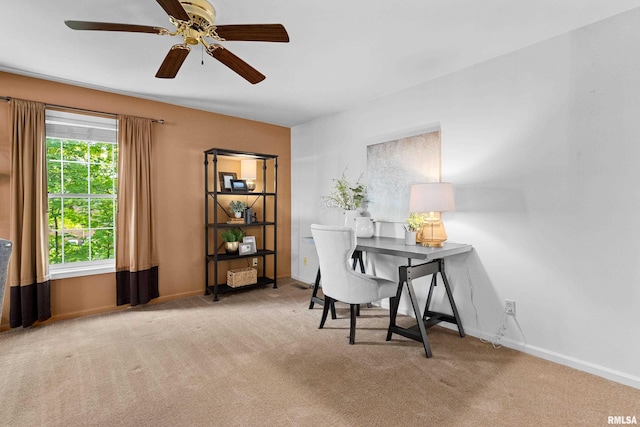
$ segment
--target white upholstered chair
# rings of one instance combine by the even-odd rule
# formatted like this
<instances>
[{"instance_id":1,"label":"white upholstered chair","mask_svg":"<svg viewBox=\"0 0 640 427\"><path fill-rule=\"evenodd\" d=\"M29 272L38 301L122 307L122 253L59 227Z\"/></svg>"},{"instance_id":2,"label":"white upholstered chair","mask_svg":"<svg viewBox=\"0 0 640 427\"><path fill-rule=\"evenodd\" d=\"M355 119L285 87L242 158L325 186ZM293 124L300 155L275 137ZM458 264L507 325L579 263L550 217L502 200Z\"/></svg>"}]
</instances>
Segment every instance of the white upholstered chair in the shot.
<instances>
[{"instance_id":1,"label":"white upholstered chair","mask_svg":"<svg viewBox=\"0 0 640 427\"><path fill-rule=\"evenodd\" d=\"M353 270L350 265L351 256L356 247L356 237L354 228L311 224L311 231L319 258L323 294L325 298L322 317L319 328L323 328L330 307L336 300L350 305L350 344L354 344L355 337L356 314L360 304L370 303L391 297L391 306L395 297L398 285L393 281L361 273Z\"/></svg>"}]
</instances>

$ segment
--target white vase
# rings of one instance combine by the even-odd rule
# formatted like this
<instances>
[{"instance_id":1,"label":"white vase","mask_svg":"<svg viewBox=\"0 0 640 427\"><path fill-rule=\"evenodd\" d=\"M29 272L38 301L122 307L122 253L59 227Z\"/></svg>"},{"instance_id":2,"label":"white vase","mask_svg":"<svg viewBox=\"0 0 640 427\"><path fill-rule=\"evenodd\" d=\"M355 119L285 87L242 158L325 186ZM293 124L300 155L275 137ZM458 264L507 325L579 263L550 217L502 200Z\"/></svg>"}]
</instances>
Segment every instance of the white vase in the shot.
<instances>
[{"instance_id":1,"label":"white vase","mask_svg":"<svg viewBox=\"0 0 640 427\"><path fill-rule=\"evenodd\" d=\"M241 218L242 214L242 212L234 212L236 218Z\"/></svg>"},{"instance_id":2,"label":"white vase","mask_svg":"<svg viewBox=\"0 0 640 427\"><path fill-rule=\"evenodd\" d=\"M360 211L358 210L346 210L344 211L345 219L344 225L356 229L355 218L360 217Z\"/></svg>"},{"instance_id":3,"label":"white vase","mask_svg":"<svg viewBox=\"0 0 640 427\"><path fill-rule=\"evenodd\" d=\"M405 245L416 245L416 238L417 232L413 231L405 231Z\"/></svg>"},{"instance_id":4,"label":"white vase","mask_svg":"<svg viewBox=\"0 0 640 427\"><path fill-rule=\"evenodd\" d=\"M374 234L374 227L373 218L366 216L362 216L354 218L356 233L356 237L366 238L371 238Z\"/></svg>"}]
</instances>

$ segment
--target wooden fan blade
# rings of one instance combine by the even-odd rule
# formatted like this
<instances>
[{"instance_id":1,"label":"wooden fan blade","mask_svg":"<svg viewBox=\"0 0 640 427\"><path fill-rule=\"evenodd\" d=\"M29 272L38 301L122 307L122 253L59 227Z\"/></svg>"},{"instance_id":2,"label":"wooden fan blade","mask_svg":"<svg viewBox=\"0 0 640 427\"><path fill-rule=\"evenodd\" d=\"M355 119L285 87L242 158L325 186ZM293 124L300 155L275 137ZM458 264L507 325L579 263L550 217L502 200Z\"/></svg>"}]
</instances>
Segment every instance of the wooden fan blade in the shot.
<instances>
[{"instance_id":1,"label":"wooden fan blade","mask_svg":"<svg viewBox=\"0 0 640 427\"><path fill-rule=\"evenodd\" d=\"M231 69L252 84L258 83L265 79L265 76L237 56L221 46L215 47L217 48L211 47L207 50L207 53Z\"/></svg>"},{"instance_id":2,"label":"wooden fan blade","mask_svg":"<svg viewBox=\"0 0 640 427\"><path fill-rule=\"evenodd\" d=\"M131 32L148 33L157 34L168 33L168 30L163 28L139 25L112 23L81 21L66 20L65 23L69 28L76 30L86 30L109 31Z\"/></svg>"},{"instance_id":3,"label":"wooden fan blade","mask_svg":"<svg viewBox=\"0 0 640 427\"><path fill-rule=\"evenodd\" d=\"M277 42L289 42L289 37L287 32L283 25L279 24L251 24L247 25L221 25L216 27L216 31L218 35L226 40L233 41L254 41Z\"/></svg>"},{"instance_id":4,"label":"wooden fan blade","mask_svg":"<svg viewBox=\"0 0 640 427\"><path fill-rule=\"evenodd\" d=\"M187 13L178 0L157 0L157 1L167 14L177 19L184 21L188 21L191 19Z\"/></svg>"},{"instance_id":5,"label":"wooden fan blade","mask_svg":"<svg viewBox=\"0 0 640 427\"><path fill-rule=\"evenodd\" d=\"M155 76L157 78L174 78L177 74L183 63L190 51L189 46L182 44L173 45L168 53Z\"/></svg>"}]
</instances>

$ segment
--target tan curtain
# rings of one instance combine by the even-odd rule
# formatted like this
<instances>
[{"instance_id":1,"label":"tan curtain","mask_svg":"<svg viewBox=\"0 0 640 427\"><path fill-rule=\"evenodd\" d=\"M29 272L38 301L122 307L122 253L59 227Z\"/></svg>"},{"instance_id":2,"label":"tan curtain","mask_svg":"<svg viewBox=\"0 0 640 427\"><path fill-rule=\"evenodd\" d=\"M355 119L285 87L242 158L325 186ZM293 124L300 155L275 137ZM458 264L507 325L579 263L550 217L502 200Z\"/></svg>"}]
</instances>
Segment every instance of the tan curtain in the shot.
<instances>
[{"instance_id":1,"label":"tan curtain","mask_svg":"<svg viewBox=\"0 0 640 427\"><path fill-rule=\"evenodd\" d=\"M151 120L126 116L118 116L118 200L116 248L116 265L117 305L129 304L134 305L146 303L159 296L158 289L158 268L153 216L151 170Z\"/></svg>"},{"instance_id":2,"label":"tan curtain","mask_svg":"<svg viewBox=\"0 0 640 427\"><path fill-rule=\"evenodd\" d=\"M10 233L14 247L9 266L10 308L10 327L30 326L36 321L42 321L51 317L50 304L50 286L48 268L48 209L46 155L45 108L43 103L13 99L10 102L12 132L11 136Z\"/></svg>"}]
</instances>

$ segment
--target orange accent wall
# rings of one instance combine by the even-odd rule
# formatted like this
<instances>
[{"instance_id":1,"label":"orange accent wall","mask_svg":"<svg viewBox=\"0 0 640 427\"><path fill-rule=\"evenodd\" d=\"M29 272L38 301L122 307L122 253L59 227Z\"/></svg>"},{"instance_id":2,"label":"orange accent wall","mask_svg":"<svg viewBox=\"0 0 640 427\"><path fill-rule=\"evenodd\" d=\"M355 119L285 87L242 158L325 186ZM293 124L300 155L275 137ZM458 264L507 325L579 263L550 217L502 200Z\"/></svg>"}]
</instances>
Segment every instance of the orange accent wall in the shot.
<instances>
[{"instance_id":1,"label":"orange accent wall","mask_svg":"<svg viewBox=\"0 0 640 427\"><path fill-rule=\"evenodd\" d=\"M153 124L154 191L159 259L159 298L154 303L189 296L204 294L204 155L203 150L216 147L278 155L278 277L290 276L291 162L289 128L132 97L0 72L0 95L72 107L165 120L165 125ZM51 281L52 321L120 309L115 303L115 273ZM8 103L0 100L0 236L9 238L9 205L10 136ZM6 287L0 328L8 328L9 310L9 291Z\"/></svg>"}]
</instances>

